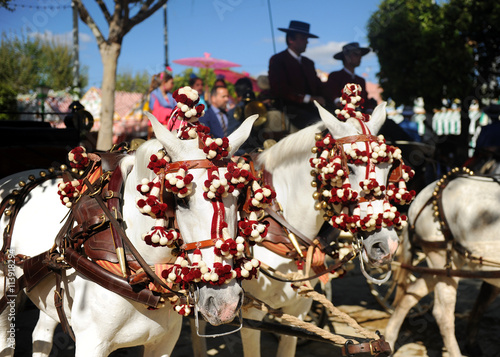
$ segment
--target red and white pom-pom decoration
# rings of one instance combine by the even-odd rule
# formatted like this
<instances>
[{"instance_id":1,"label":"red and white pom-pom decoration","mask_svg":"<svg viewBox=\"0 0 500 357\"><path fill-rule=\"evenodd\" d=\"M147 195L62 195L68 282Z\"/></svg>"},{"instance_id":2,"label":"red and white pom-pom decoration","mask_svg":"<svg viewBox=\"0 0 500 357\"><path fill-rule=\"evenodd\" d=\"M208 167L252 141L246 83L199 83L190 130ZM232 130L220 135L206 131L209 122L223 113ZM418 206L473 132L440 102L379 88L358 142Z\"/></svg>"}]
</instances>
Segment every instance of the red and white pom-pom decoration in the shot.
<instances>
[{"instance_id":1,"label":"red and white pom-pom decoration","mask_svg":"<svg viewBox=\"0 0 500 357\"><path fill-rule=\"evenodd\" d=\"M195 125L188 123L187 125L183 126L180 127L178 131L178 137L182 139L183 140L189 140L196 139L198 136L198 127L202 124Z\"/></svg>"},{"instance_id":2,"label":"red and white pom-pom decoration","mask_svg":"<svg viewBox=\"0 0 500 357\"><path fill-rule=\"evenodd\" d=\"M63 181L58 184L58 193L60 197L62 204L69 208L71 208L73 204L80 196L81 192L83 188L83 180L75 179L71 181Z\"/></svg>"},{"instance_id":3,"label":"red and white pom-pom decoration","mask_svg":"<svg viewBox=\"0 0 500 357\"><path fill-rule=\"evenodd\" d=\"M174 307L176 312L183 316L187 316L186 317L190 315L192 311L191 309L193 306L189 304L179 304Z\"/></svg>"},{"instance_id":4,"label":"red and white pom-pom decoration","mask_svg":"<svg viewBox=\"0 0 500 357\"><path fill-rule=\"evenodd\" d=\"M240 190L246 187L251 181L255 180L255 177L252 175L250 165L243 160L241 160L237 163L231 162L228 165L228 171L225 175L225 177L229 183L236 189Z\"/></svg>"},{"instance_id":5,"label":"red and white pom-pom decoration","mask_svg":"<svg viewBox=\"0 0 500 357\"><path fill-rule=\"evenodd\" d=\"M199 101L199 95L197 91L188 86L180 88L173 93L173 97L177 103L177 107L171 117L176 116L182 120L193 122L197 121L197 119L203 116L205 112L204 109L205 109L203 104L198 105Z\"/></svg>"},{"instance_id":6,"label":"red and white pom-pom decoration","mask_svg":"<svg viewBox=\"0 0 500 357\"><path fill-rule=\"evenodd\" d=\"M333 187L331 191L323 192L324 196L326 194L328 198L328 203L335 205L348 205L352 203L356 203L358 198L358 193L354 190L352 188L348 178L346 178L343 183L341 187Z\"/></svg>"},{"instance_id":7,"label":"red and white pom-pom decoration","mask_svg":"<svg viewBox=\"0 0 500 357\"><path fill-rule=\"evenodd\" d=\"M385 195L384 190L385 192L385 186L379 184L376 178L376 174L373 170L369 175L369 178L361 181L359 183L361 189L364 194L365 197L374 197L379 198Z\"/></svg>"},{"instance_id":8,"label":"red and white pom-pom decoration","mask_svg":"<svg viewBox=\"0 0 500 357\"><path fill-rule=\"evenodd\" d=\"M325 217L333 227L353 233L360 231L371 232L386 227L393 227L399 229L405 226L407 218L396 210L388 201L398 204L409 204L415 195L414 191L408 191L405 183L415 175L411 168L403 164L402 152L399 148L387 145L382 134L374 140L370 137L368 141L346 145L337 143L331 134L316 134L316 144L312 151L317 155L310 160L310 164L313 169L310 174L315 178L312 185L317 188L314 197L318 202L315 209L324 209ZM371 117L356 111L357 107L363 104L361 96L361 86L354 84L349 84L344 87L342 97L343 109L335 111L341 121L353 118L366 122ZM378 182L374 165L384 164L388 167L399 163L401 168L401 178L397 186L391 182L386 187ZM367 166L367 177L359 181L360 192L353 189L349 182L347 164ZM375 214L370 202L379 199L385 199L383 212ZM359 204L363 201L368 201L366 217L361 218L360 214L361 210Z\"/></svg>"},{"instance_id":9,"label":"red and white pom-pom decoration","mask_svg":"<svg viewBox=\"0 0 500 357\"><path fill-rule=\"evenodd\" d=\"M388 199L394 203L400 205L405 205L411 203L417 193L413 190L409 191L406 186L404 178L399 181L398 188L395 184L391 183L388 185L387 194Z\"/></svg>"},{"instance_id":10,"label":"red and white pom-pom decoration","mask_svg":"<svg viewBox=\"0 0 500 357\"><path fill-rule=\"evenodd\" d=\"M235 261L234 265L235 265L234 271L236 275L236 279L243 280L250 280L257 277L258 268L260 267L260 261L254 258L250 260L246 258L242 258Z\"/></svg>"},{"instance_id":11,"label":"red and white pom-pom decoration","mask_svg":"<svg viewBox=\"0 0 500 357\"><path fill-rule=\"evenodd\" d=\"M182 166L177 172L171 173L167 173L165 176L165 183L164 181L166 191L174 193L177 197L182 198L189 196L192 192L192 183L193 177L191 174L187 174L187 166Z\"/></svg>"},{"instance_id":12,"label":"red and white pom-pom decoration","mask_svg":"<svg viewBox=\"0 0 500 357\"><path fill-rule=\"evenodd\" d=\"M256 213L252 211L249 216L249 217L239 221L238 223L239 235L245 239L249 239L251 245L262 242L268 233L269 222L265 221L261 223L258 221Z\"/></svg>"},{"instance_id":13,"label":"red and white pom-pom decoration","mask_svg":"<svg viewBox=\"0 0 500 357\"><path fill-rule=\"evenodd\" d=\"M226 227L222 231L223 235L223 239L217 240L215 244L214 253L218 256L222 257L225 259L230 259L234 257L238 257L239 258L243 257L245 250L245 244L246 242L244 238L240 236L235 239L231 238Z\"/></svg>"},{"instance_id":14,"label":"red and white pom-pom decoration","mask_svg":"<svg viewBox=\"0 0 500 357\"><path fill-rule=\"evenodd\" d=\"M234 188L232 185L229 185L228 180L224 177L220 178L218 171L214 170L208 172L209 179L205 181L203 186L205 199L213 201L214 200L219 200L225 197L230 193L233 192Z\"/></svg>"},{"instance_id":15,"label":"red and white pom-pom decoration","mask_svg":"<svg viewBox=\"0 0 500 357\"><path fill-rule=\"evenodd\" d=\"M163 149L154 154L150 156L150 161L147 167L153 171L154 171L154 173L158 175L161 169L164 169L170 161L170 158Z\"/></svg>"},{"instance_id":16,"label":"red and white pom-pom decoration","mask_svg":"<svg viewBox=\"0 0 500 357\"><path fill-rule=\"evenodd\" d=\"M78 146L70 151L68 154L68 158L70 166L79 170L85 169L89 164L90 163L90 159L89 159L85 148L81 146Z\"/></svg>"},{"instance_id":17,"label":"red and white pom-pom decoration","mask_svg":"<svg viewBox=\"0 0 500 357\"><path fill-rule=\"evenodd\" d=\"M161 185L160 181L157 176L153 181L149 181L148 179L144 178L141 182L141 184L137 186L137 190L144 196L136 198L136 205L139 210L142 214L148 215L155 219L164 218L168 208L167 204L161 202L159 198Z\"/></svg>"},{"instance_id":18,"label":"red and white pom-pom decoration","mask_svg":"<svg viewBox=\"0 0 500 357\"><path fill-rule=\"evenodd\" d=\"M265 209L268 205L272 203L272 201L276 196L275 191L268 185L264 185L262 188L257 181L253 181L252 186L252 195L249 200L249 209L252 211L257 211L263 209Z\"/></svg>"},{"instance_id":19,"label":"red and white pom-pom decoration","mask_svg":"<svg viewBox=\"0 0 500 357\"><path fill-rule=\"evenodd\" d=\"M180 241L180 232L176 229L171 228L169 229L165 228L166 224L165 219L158 219L154 227L148 232L144 234L142 238L145 242L145 243L154 247L161 246L165 246L170 248L174 247L176 242Z\"/></svg>"},{"instance_id":20,"label":"red and white pom-pom decoration","mask_svg":"<svg viewBox=\"0 0 500 357\"><path fill-rule=\"evenodd\" d=\"M356 110L357 107L363 104L364 100L362 98L360 94L362 90L361 86L359 84L349 83L344 86L343 92L341 98L341 102L344 106L343 109L339 109L335 110L335 114L336 114L339 120L346 120L350 118L355 118L366 122L370 118L368 114L364 114Z\"/></svg>"},{"instance_id":21,"label":"red and white pom-pom decoration","mask_svg":"<svg viewBox=\"0 0 500 357\"><path fill-rule=\"evenodd\" d=\"M216 138L214 139L207 135L204 139L204 144L203 151L205 152L207 159L212 160L219 160L228 156L231 149L229 145L229 141L228 138Z\"/></svg>"}]
</instances>

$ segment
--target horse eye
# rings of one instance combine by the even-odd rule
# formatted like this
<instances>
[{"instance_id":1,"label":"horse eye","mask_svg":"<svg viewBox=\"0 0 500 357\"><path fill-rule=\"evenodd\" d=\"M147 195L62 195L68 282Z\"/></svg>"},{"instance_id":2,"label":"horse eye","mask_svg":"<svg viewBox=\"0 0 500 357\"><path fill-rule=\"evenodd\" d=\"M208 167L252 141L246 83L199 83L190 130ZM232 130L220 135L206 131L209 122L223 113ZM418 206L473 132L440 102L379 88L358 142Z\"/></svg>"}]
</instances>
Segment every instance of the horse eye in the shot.
<instances>
[{"instance_id":1,"label":"horse eye","mask_svg":"<svg viewBox=\"0 0 500 357\"><path fill-rule=\"evenodd\" d=\"M178 206L185 209L189 209L189 199L186 197L182 198L177 198L176 202Z\"/></svg>"}]
</instances>

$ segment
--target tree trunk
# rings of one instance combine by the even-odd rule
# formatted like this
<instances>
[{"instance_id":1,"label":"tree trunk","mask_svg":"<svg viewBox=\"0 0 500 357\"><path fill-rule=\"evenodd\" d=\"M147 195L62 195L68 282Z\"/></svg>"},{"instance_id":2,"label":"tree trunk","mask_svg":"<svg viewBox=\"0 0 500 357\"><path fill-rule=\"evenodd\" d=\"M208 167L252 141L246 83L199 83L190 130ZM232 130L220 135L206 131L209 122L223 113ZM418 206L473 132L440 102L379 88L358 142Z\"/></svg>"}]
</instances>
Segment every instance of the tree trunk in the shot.
<instances>
[{"instance_id":1,"label":"tree trunk","mask_svg":"<svg viewBox=\"0 0 500 357\"><path fill-rule=\"evenodd\" d=\"M103 42L99 47L100 52L103 65L103 75L101 93L101 106L100 127L98 135L96 150L106 151L109 150L113 144L113 122L115 102L116 75L117 71L117 63L121 50L121 44L117 43L111 43Z\"/></svg>"}]
</instances>

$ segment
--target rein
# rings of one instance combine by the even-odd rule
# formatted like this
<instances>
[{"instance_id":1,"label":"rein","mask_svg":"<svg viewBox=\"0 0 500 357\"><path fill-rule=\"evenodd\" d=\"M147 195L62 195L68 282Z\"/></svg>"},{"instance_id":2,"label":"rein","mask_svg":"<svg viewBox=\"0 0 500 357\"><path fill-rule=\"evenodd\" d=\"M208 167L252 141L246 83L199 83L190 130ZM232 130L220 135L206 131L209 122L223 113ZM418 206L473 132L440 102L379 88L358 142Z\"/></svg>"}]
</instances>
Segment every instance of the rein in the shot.
<instances>
[{"instance_id":1,"label":"rein","mask_svg":"<svg viewBox=\"0 0 500 357\"><path fill-rule=\"evenodd\" d=\"M261 263L260 271L265 275L277 281L288 283L296 283L301 282L310 281L328 273L333 273L355 257L354 252L350 252L336 263L331 265L323 271L314 275L303 278L297 279L289 279L285 277L278 277L277 275L282 273L268 266Z\"/></svg>"}]
</instances>

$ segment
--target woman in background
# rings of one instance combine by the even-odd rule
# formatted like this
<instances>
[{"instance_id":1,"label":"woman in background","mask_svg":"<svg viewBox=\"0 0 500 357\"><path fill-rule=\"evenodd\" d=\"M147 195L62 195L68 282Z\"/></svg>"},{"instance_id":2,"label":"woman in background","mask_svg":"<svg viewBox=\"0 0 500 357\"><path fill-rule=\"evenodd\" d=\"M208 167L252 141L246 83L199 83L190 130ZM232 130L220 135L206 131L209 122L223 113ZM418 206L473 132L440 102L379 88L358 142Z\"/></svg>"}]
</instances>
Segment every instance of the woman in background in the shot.
<instances>
[{"instance_id":1,"label":"woman in background","mask_svg":"<svg viewBox=\"0 0 500 357\"><path fill-rule=\"evenodd\" d=\"M149 93L149 110L162 124L166 126L172 112L175 108L177 104L173 97L171 92L173 88L173 78L171 74L165 71L153 76L150 86ZM148 138L152 137L152 128L149 122Z\"/></svg>"}]
</instances>

